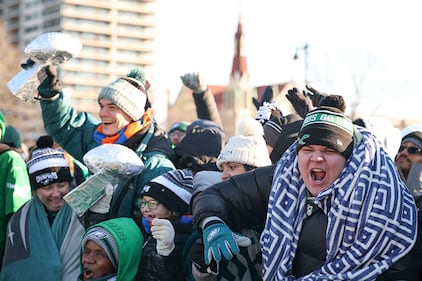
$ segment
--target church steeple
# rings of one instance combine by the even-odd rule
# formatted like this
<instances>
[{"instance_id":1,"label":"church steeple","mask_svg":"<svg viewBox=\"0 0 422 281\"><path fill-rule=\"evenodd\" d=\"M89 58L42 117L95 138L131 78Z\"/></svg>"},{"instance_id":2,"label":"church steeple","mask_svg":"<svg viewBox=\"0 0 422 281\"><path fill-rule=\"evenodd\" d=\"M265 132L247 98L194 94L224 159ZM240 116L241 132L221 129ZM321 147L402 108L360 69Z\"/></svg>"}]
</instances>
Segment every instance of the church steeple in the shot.
<instances>
[{"instance_id":1,"label":"church steeple","mask_svg":"<svg viewBox=\"0 0 422 281\"><path fill-rule=\"evenodd\" d=\"M231 76L232 78L236 77L236 73L237 74L241 77L248 72L246 58L244 50L244 43L243 28L242 23L240 18L239 16L239 20L236 34L235 35L235 45L234 56L232 65Z\"/></svg>"}]
</instances>

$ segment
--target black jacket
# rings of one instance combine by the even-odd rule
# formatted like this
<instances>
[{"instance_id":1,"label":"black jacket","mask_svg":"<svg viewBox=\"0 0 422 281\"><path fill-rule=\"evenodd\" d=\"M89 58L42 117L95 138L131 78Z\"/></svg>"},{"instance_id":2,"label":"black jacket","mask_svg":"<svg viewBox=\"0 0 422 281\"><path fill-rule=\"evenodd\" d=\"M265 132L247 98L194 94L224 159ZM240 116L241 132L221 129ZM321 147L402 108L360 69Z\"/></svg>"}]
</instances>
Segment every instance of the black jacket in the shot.
<instances>
[{"instance_id":1,"label":"black jacket","mask_svg":"<svg viewBox=\"0 0 422 281\"><path fill-rule=\"evenodd\" d=\"M235 231L245 228L250 228L257 225L264 225L266 218L268 201L272 183L275 165L265 167L261 167L249 172L233 177L226 181L220 182L205 190L192 199L192 211L195 225L200 230L199 224L201 220L207 217L216 216L224 220L229 227ZM323 263L325 256L321 253L325 251L325 245L311 249L306 245L313 245L306 239L316 239L311 235L301 233L299 241L299 245L295 260L296 264L293 265L293 274L300 276L305 275L320 267ZM420 258L415 253L420 252L422 242L420 242L421 237L419 237L412 251L401 259L388 270L378 277L376 281L399 280L416 281L420 280L418 275L419 271ZM319 216L315 216L309 221L304 223L304 227L308 227L306 233L325 233L326 225L323 214ZM319 240L321 245L321 235L319 235ZM322 241L325 243L325 236Z\"/></svg>"},{"instance_id":2,"label":"black jacket","mask_svg":"<svg viewBox=\"0 0 422 281\"><path fill-rule=\"evenodd\" d=\"M171 252L169 256L163 256L158 254L156 248L157 241L149 234L144 235L145 239L140 265L135 281L182 281L186 280L186 274L183 270L183 249L186 242L192 233L192 225L189 223L172 222L175 229L175 249Z\"/></svg>"}]
</instances>

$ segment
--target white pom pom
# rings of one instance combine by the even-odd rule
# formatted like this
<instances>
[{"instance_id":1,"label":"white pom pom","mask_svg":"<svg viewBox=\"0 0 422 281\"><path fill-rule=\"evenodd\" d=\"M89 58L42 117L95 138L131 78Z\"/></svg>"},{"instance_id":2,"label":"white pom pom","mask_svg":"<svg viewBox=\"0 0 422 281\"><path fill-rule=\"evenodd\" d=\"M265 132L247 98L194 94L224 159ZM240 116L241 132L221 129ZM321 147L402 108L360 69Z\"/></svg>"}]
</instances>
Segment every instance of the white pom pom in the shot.
<instances>
[{"instance_id":1,"label":"white pom pom","mask_svg":"<svg viewBox=\"0 0 422 281\"><path fill-rule=\"evenodd\" d=\"M240 121L238 127L238 129L239 135L248 136L262 136L264 133L262 125L258 121L251 117L252 118L247 118Z\"/></svg>"}]
</instances>

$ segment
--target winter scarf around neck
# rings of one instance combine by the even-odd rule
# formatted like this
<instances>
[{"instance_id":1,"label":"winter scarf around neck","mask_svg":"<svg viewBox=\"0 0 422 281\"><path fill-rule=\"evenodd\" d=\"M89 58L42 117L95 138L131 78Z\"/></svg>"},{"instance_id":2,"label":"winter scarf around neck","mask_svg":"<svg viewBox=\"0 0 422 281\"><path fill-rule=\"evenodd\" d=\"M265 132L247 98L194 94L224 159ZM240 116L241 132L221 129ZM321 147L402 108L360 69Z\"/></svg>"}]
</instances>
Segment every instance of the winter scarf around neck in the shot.
<instances>
[{"instance_id":1,"label":"winter scarf around neck","mask_svg":"<svg viewBox=\"0 0 422 281\"><path fill-rule=\"evenodd\" d=\"M106 136L103 132L103 124L100 125L94 133L94 139L98 145L105 144L123 144L129 139L133 136L151 123L153 119L152 116L152 110L147 110L142 117L142 118L129 124L124 128L119 131L119 132L112 136Z\"/></svg>"},{"instance_id":2,"label":"winter scarf around neck","mask_svg":"<svg viewBox=\"0 0 422 281\"><path fill-rule=\"evenodd\" d=\"M52 225L50 226L44 206L35 195L32 200L22 207L11 219L8 226L8 235L3 266L0 276L0 280L62 280L67 281L76 280L79 273L79 267L78 262L80 253L78 248L84 231L83 227L76 215L67 204L58 212Z\"/></svg>"},{"instance_id":3,"label":"winter scarf around neck","mask_svg":"<svg viewBox=\"0 0 422 281\"><path fill-rule=\"evenodd\" d=\"M416 228L417 214L413 198L396 173L394 163L372 134L363 129L359 129L362 139L357 145L338 179L316 197L315 201L328 217L328 224L326 232L326 247L327 251L326 262L320 269L300 278L296 278L290 274L306 210L306 187L299 173L294 144L283 155L277 166L270 195L265 228L261 237L261 244L263 248L263 281L274 280L373 280L411 250L416 238Z\"/></svg>"}]
</instances>

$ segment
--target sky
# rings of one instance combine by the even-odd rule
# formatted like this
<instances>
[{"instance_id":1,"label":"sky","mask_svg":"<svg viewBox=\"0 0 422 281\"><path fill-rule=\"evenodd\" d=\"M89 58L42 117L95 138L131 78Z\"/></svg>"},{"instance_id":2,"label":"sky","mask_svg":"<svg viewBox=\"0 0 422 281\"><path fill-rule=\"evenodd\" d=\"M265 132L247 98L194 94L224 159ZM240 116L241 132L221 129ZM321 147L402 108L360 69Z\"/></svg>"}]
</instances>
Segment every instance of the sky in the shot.
<instances>
[{"instance_id":1,"label":"sky","mask_svg":"<svg viewBox=\"0 0 422 281\"><path fill-rule=\"evenodd\" d=\"M410 120L421 120L422 90L419 86L422 66L422 22L418 1L362 0L348 1L333 0L156 0L156 47L154 76L156 107L161 108L163 114L157 113L158 120L165 115L165 95L168 90L174 97L182 86L180 75L190 72L200 72L211 85L227 85L234 53L234 37L239 19L243 25L246 55L251 84L255 86L293 81L303 89L306 77L309 84L321 92L344 95L349 114L353 103L359 102L358 112L360 116L371 115ZM292 59L297 51L299 59ZM308 45L306 57L303 48Z\"/></svg>"}]
</instances>

